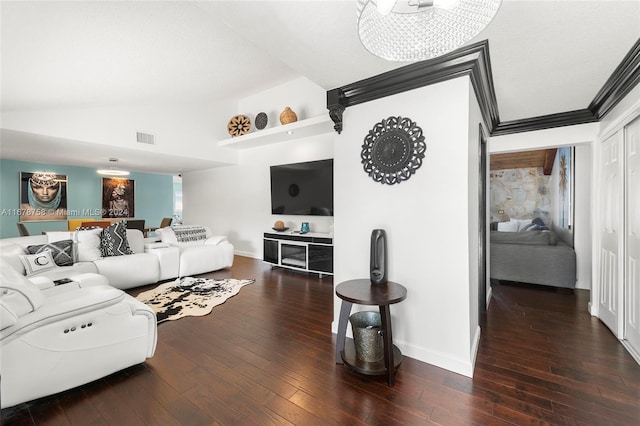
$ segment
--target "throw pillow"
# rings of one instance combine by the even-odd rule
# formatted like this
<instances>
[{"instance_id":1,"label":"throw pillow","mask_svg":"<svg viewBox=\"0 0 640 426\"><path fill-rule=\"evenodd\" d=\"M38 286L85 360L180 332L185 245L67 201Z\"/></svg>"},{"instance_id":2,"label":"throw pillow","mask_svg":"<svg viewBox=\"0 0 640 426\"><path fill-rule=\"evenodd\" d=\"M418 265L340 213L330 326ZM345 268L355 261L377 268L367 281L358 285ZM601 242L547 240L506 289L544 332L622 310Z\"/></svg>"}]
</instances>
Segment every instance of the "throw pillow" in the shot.
<instances>
[{"instance_id":1,"label":"throw pillow","mask_svg":"<svg viewBox=\"0 0 640 426\"><path fill-rule=\"evenodd\" d=\"M27 251L31 254L37 254L48 250L50 251L56 265L61 266L66 266L73 265L75 260L74 253L74 244L72 239L39 245L32 245L27 247Z\"/></svg>"},{"instance_id":2,"label":"throw pillow","mask_svg":"<svg viewBox=\"0 0 640 426\"><path fill-rule=\"evenodd\" d=\"M46 232L47 237L47 241L50 243L70 239L75 241L75 232L71 231L48 231L50 232Z\"/></svg>"},{"instance_id":3,"label":"throw pillow","mask_svg":"<svg viewBox=\"0 0 640 426\"><path fill-rule=\"evenodd\" d=\"M77 261L81 262L90 262L102 258L100 247L101 243L101 237L102 229L96 229L80 231L76 231L76 238L78 249Z\"/></svg>"},{"instance_id":4,"label":"throw pillow","mask_svg":"<svg viewBox=\"0 0 640 426\"><path fill-rule=\"evenodd\" d=\"M59 267L55 263L50 251L46 250L40 253L28 255L20 255L20 259L25 268L27 276L31 275Z\"/></svg>"},{"instance_id":5,"label":"throw pillow","mask_svg":"<svg viewBox=\"0 0 640 426\"><path fill-rule=\"evenodd\" d=\"M501 232L516 232L517 230L517 222L513 222L509 221L511 222L499 222L497 225L497 230Z\"/></svg>"},{"instance_id":6,"label":"throw pillow","mask_svg":"<svg viewBox=\"0 0 640 426\"><path fill-rule=\"evenodd\" d=\"M531 223L532 223L531 219L513 219L513 218L509 221L516 224L516 232L518 232L522 231Z\"/></svg>"},{"instance_id":7,"label":"throw pillow","mask_svg":"<svg viewBox=\"0 0 640 426\"><path fill-rule=\"evenodd\" d=\"M57 242L71 239L74 243L73 248L73 255L74 261L79 261L78 250L78 243L77 239L76 232L72 231L50 231L46 232L47 238L48 243L53 243Z\"/></svg>"},{"instance_id":8,"label":"throw pillow","mask_svg":"<svg viewBox=\"0 0 640 426\"><path fill-rule=\"evenodd\" d=\"M116 222L103 230L101 236L101 243L100 245L102 257L128 255L133 254L133 252L129 246L126 233L126 222Z\"/></svg>"}]
</instances>

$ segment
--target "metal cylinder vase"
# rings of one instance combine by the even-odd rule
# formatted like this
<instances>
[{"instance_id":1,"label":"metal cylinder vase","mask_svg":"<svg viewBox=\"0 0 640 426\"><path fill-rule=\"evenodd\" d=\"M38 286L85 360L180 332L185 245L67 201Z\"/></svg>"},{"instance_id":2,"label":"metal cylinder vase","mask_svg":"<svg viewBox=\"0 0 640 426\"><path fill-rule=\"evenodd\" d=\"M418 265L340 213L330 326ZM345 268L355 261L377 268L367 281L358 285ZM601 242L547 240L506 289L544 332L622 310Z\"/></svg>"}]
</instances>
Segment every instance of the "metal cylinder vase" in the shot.
<instances>
[{"instance_id":1,"label":"metal cylinder vase","mask_svg":"<svg viewBox=\"0 0 640 426\"><path fill-rule=\"evenodd\" d=\"M384 345L381 328L381 318L379 313L374 311L363 311L352 314L349 318L352 328L356 357L361 360L367 362L375 362L384 358Z\"/></svg>"}]
</instances>

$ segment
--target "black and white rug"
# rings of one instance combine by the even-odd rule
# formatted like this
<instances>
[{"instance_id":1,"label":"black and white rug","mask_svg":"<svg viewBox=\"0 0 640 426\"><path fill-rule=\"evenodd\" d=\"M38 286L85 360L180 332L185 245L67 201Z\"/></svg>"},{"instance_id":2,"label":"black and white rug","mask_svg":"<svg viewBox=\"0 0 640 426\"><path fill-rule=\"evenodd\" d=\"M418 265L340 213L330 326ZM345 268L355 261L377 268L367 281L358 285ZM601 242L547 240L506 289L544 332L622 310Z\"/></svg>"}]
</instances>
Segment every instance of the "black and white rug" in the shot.
<instances>
[{"instance_id":1,"label":"black and white rug","mask_svg":"<svg viewBox=\"0 0 640 426\"><path fill-rule=\"evenodd\" d=\"M209 314L215 306L222 304L229 298L237 294L243 286L255 282L255 280L247 280L227 279L217 280L201 278L183 277L171 282L162 284L151 290L140 293L136 298L152 308L156 313L158 323L169 320L175 320L187 316L201 316Z\"/></svg>"}]
</instances>

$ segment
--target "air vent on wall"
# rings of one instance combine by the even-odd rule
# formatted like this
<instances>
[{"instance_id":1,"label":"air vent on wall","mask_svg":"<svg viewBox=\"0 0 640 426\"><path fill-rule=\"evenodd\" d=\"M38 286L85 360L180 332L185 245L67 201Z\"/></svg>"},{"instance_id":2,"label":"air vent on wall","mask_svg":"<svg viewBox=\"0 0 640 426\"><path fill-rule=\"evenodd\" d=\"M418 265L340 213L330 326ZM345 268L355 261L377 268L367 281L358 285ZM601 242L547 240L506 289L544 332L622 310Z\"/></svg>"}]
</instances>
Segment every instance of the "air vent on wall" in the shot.
<instances>
[{"instance_id":1,"label":"air vent on wall","mask_svg":"<svg viewBox=\"0 0 640 426\"><path fill-rule=\"evenodd\" d=\"M137 142L140 143L151 144L155 144L155 139L154 135L140 132L136 132L137 138Z\"/></svg>"}]
</instances>

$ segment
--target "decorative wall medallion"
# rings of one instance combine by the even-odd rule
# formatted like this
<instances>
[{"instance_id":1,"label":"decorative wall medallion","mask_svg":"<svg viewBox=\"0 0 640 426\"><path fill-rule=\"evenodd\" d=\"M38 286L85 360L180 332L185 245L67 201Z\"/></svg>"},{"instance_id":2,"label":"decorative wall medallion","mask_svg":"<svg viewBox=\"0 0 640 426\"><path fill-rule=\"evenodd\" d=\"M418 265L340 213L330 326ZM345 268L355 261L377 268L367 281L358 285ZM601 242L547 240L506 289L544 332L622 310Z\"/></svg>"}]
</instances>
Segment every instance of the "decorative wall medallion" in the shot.
<instances>
[{"instance_id":1,"label":"decorative wall medallion","mask_svg":"<svg viewBox=\"0 0 640 426\"><path fill-rule=\"evenodd\" d=\"M233 136L240 136L245 134L249 131L251 126L251 122L250 118L244 115L237 115L232 117L228 123L228 132Z\"/></svg>"},{"instance_id":2,"label":"decorative wall medallion","mask_svg":"<svg viewBox=\"0 0 640 426\"><path fill-rule=\"evenodd\" d=\"M422 130L417 124L410 119L398 116L385 119L374 125L365 138L362 147L361 155L364 171L376 182L392 185L409 179L421 165L426 151L426 145Z\"/></svg>"}]
</instances>

